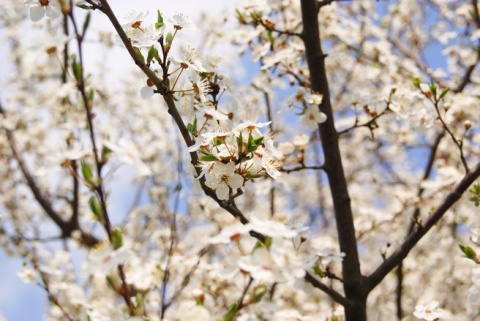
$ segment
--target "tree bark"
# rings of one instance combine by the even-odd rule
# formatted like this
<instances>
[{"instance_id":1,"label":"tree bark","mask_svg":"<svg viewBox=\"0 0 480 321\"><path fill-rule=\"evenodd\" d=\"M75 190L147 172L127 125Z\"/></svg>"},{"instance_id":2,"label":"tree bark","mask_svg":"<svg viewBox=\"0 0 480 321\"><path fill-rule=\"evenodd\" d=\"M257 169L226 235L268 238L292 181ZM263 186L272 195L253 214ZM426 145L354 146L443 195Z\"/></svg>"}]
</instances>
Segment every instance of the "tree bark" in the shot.
<instances>
[{"instance_id":1,"label":"tree bark","mask_svg":"<svg viewBox=\"0 0 480 321\"><path fill-rule=\"evenodd\" d=\"M327 76L325 66L326 55L322 52L318 19L319 6L317 0L301 0L301 6L303 25L302 39L305 45L306 56L311 80L311 91L323 94L323 100L319 107L321 111L327 115L327 121L319 125L325 161L324 168L328 178L334 207L335 217L340 248L346 255L342 263L342 269L345 297L351 303L345 307L346 321L366 321L366 300L368 293L364 276L361 274L353 216L348 189L343 167L338 138L338 134L335 128Z\"/></svg>"}]
</instances>

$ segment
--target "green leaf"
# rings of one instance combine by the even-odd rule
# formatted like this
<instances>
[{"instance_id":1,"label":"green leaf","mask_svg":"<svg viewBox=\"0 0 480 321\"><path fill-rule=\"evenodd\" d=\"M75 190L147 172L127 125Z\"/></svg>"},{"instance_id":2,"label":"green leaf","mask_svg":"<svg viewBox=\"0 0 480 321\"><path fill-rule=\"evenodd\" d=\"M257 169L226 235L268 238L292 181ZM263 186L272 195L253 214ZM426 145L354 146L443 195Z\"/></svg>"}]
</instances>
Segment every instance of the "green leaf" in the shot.
<instances>
[{"instance_id":1,"label":"green leaf","mask_svg":"<svg viewBox=\"0 0 480 321\"><path fill-rule=\"evenodd\" d=\"M432 82L429 86L429 88L431 92L434 99L437 97L437 86L433 83Z\"/></svg>"},{"instance_id":2,"label":"green leaf","mask_svg":"<svg viewBox=\"0 0 480 321\"><path fill-rule=\"evenodd\" d=\"M204 150L199 150L203 155L199 158L203 161L218 161L218 158L214 155Z\"/></svg>"},{"instance_id":3,"label":"green leaf","mask_svg":"<svg viewBox=\"0 0 480 321\"><path fill-rule=\"evenodd\" d=\"M112 233L112 243L115 249L116 249L120 248L123 244L123 237L121 231L117 228L115 228Z\"/></svg>"},{"instance_id":4,"label":"green leaf","mask_svg":"<svg viewBox=\"0 0 480 321\"><path fill-rule=\"evenodd\" d=\"M267 37L272 46L274 46L275 45L275 41L276 39L272 31L270 30L268 30L267 35Z\"/></svg>"},{"instance_id":5,"label":"green leaf","mask_svg":"<svg viewBox=\"0 0 480 321\"><path fill-rule=\"evenodd\" d=\"M413 77L412 75L412 82L415 87L419 89L420 87L420 81L418 77Z\"/></svg>"},{"instance_id":6,"label":"green leaf","mask_svg":"<svg viewBox=\"0 0 480 321\"><path fill-rule=\"evenodd\" d=\"M92 171L90 167L87 162L82 161L81 164L81 170L84 178L91 186L89 187L93 187L95 184L93 175Z\"/></svg>"},{"instance_id":7,"label":"green leaf","mask_svg":"<svg viewBox=\"0 0 480 321\"><path fill-rule=\"evenodd\" d=\"M471 189L469 189L469 193L472 195L469 198L470 201L473 202L476 207L478 207L480 204L480 184L475 183Z\"/></svg>"},{"instance_id":8,"label":"green leaf","mask_svg":"<svg viewBox=\"0 0 480 321\"><path fill-rule=\"evenodd\" d=\"M237 303L234 303L229 309L228 311L223 318L223 320L221 321L232 321L234 317L238 310L238 306Z\"/></svg>"},{"instance_id":9,"label":"green leaf","mask_svg":"<svg viewBox=\"0 0 480 321\"><path fill-rule=\"evenodd\" d=\"M443 89L439 97L439 100L444 98L448 92L449 92L450 88L447 88Z\"/></svg>"},{"instance_id":10,"label":"green leaf","mask_svg":"<svg viewBox=\"0 0 480 321\"><path fill-rule=\"evenodd\" d=\"M235 9L236 17L239 23L245 23L246 25L246 21L242 13L237 9Z\"/></svg>"},{"instance_id":11,"label":"green leaf","mask_svg":"<svg viewBox=\"0 0 480 321\"><path fill-rule=\"evenodd\" d=\"M164 84L167 89L171 88L170 87L170 81L168 77L166 77L163 81Z\"/></svg>"},{"instance_id":12,"label":"green leaf","mask_svg":"<svg viewBox=\"0 0 480 321\"><path fill-rule=\"evenodd\" d=\"M165 40L165 50L167 53L170 49L172 45L173 39L173 35L170 31L169 33L167 33Z\"/></svg>"},{"instance_id":13,"label":"green leaf","mask_svg":"<svg viewBox=\"0 0 480 321\"><path fill-rule=\"evenodd\" d=\"M102 221L103 216L102 213L101 205L98 199L95 195L92 195L89 199L88 204L89 202L89 206L94 216L94 219L98 221Z\"/></svg>"},{"instance_id":14,"label":"green leaf","mask_svg":"<svg viewBox=\"0 0 480 321\"><path fill-rule=\"evenodd\" d=\"M465 257L476 262L479 260L475 251L474 249L466 245L460 243L459 246L460 249L463 253Z\"/></svg>"},{"instance_id":15,"label":"green leaf","mask_svg":"<svg viewBox=\"0 0 480 321\"><path fill-rule=\"evenodd\" d=\"M111 155L112 151L108 147L104 146L102 146L101 155L101 161L103 164L107 163Z\"/></svg>"},{"instance_id":16,"label":"green leaf","mask_svg":"<svg viewBox=\"0 0 480 321\"><path fill-rule=\"evenodd\" d=\"M264 177L267 176L263 173L261 174L251 173L247 173L246 176L247 179L252 179Z\"/></svg>"},{"instance_id":17,"label":"green leaf","mask_svg":"<svg viewBox=\"0 0 480 321\"><path fill-rule=\"evenodd\" d=\"M247 144L247 148L246 151L249 152L254 152L261 144L263 140L263 136L255 139L253 139L253 137L250 133Z\"/></svg>"},{"instance_id":18,"label":"green leaf","mask_svg":"<svg viewBox=\"0 0 480 321\"><path fill-rule=\"evenodd\" d=\"M187 126L187 130L193 135L197 135L197 117L195 116L193 123L188 123Z\"/></svg>"},{"instance_id":19,"label":"green leaf","mask_svg":"<svg viewBox=\"0 0 480 321\"><path fill-rule=\"evenodd\" d=\"M162 13L158 10L157 11L157 22L155 24L155 28L158 29L164 26L165 25L163 19Z\"/></svg>"},{"instance_id":20,"label":"green leaf","mask_svg":"<svg viewBox=\"0 0 480 321\"><path fill-rule=\"evenodd\" d=\"M313 272L317 275L322 278L326 276L325 275L324 271L323 271L317 261L313 267Z\"/></svg>"},{"instance_id":21,"label":"green leaf","mask_svg":"<svg viewBox=\"0 0 480 321\"><path fill-rule=\"evenodd\" d=\"M214 137L213 142L213 146L218 146L223 144L224 142L224 140L223 139L218 137Z\"/></svg>"},{"instance_id":22,"label":"green leaf","mask_svg":"<svg viewBox=\"0 0 480 321\"><path fill-rule=\"evenodd\" d=\"M204 155L200 157L200 160L203 161L217 161L218 159L214 155L210 154L206 155Z\"/></svg>"},{"instance_id":23,"label":"green leaf","mask_svg":"<svg viewBox=\"0 0 480 321\"><path fill-rule=\"evenodd\" d=\"M78 3L74 5L76 6L76 7L87 10L91 10L93 7L89 5L88 5L85 3Z\"/></svg>"},{"instance_id":24,"label":"green leaf","mask_svg":"<svg viewBox=\"0 0 480 321\"><path fill-rule=\"evenodd\" d=\"M135 299L136 301L136 307L139 308L143 307L144 305L144 300L143 296L139 293L138 292Z\"/></svg>"},{"instance_id":25,"label":"green leaf","mask_svg":"<svg viewBox=\"0 0 480 321\"><path fill-rule=\"evenodd\" d=\"M77 82L80 83L82 80L82 68L81 64L78 63L75 56L73 56L72 59L71 66L72 72Z\"/></svg>"},{"instance_id":26,"label":"green leaf","mask_svg":"<svg viewBox=\"0 0 480 321\"><path fill-rule=\"evenodd\" d=\"M141 51L138 47L134 47L135 53L136 51L137 57L142 61L140 62L145 63L145 59Z\"/></svg>"},{"instance_id":27,"label":"green leaf","mask_svg":"<svg viewBox=\"0 0 480 321\"><path fill-rule=\"evenodd\" d=\"M147 65L149 65L153 59L157 57L158 55L158 50L153 46L152 45L148 52L147 59Z\"/></svg>"},{"instance_id":28,"label":"green leaf","mask_svg":"<svg viewBox=\"0 0 480 321\"><path fill-rule=\"evenodd\" d=\"M239 154L242 154L243 150L243 135L241 131L240 134L240 135L236 137L236 140L238 148Z\"/></svg>"},{"instance_id":29,"label":"green leaf","mask_svg":"<svg viewBox=\"0 0 480 321\"><path fill-rule=\"evenodd\" d=\"M110 276L106 276L106 282L109 287L114 290L115 290L115 284L112 277Z\"/></svg>"},{"instance_id":30,"label":"green leaf","mask_svg":"<svg viewBox=\"0 0 480 321\"><path fill-rule=\"evenodd\" d=\"M256 303L260 302L263 297L267 292L267 290L268 290L266 285L259 285L259 286L255 288L253 296L253 302Z\"/></svg>"},{"instance_id":31,"label":"green leaf","mask_svg":"<svg viewBox=\"0 0 480 321\"><path fill-rule=\"evenodd\" d=\"M91 11L89 11L86 16L83 26L82 37L84 37L89 26L91 18Z\"/></svg>"},{"instance_id":32,"label":"green leaf","mask_svg":"<svg viewBox=\"0 0 480 321\"><path fill-rule=\"evenodd\" d=\"M90 88L87 94L87 97L88 101L92 104L94 99L94 95L95 93L93 89L92 87L91 90Z\"/></svg>"}]
</instances>

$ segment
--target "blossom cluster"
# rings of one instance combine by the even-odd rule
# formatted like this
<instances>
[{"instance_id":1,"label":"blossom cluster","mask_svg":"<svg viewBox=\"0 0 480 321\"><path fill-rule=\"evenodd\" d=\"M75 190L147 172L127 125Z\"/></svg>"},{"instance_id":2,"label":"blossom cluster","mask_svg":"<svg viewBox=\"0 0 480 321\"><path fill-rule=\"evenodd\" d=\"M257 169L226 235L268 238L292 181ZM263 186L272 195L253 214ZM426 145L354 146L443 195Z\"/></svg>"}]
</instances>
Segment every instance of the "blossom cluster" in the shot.
<instances>
[{"instance_id":1,"label":"blossom cluster","mask_svg":"<svg viewBox=\"0 0 480 321\"><path fill-rule=\"evenodd\" d=\"M310 70L306 57L305 30L300 0L239 0L235 13L221 14L210 7L194 35L201 44L190 41L180 45L194 23L184 14L165 15L160 11L131 12L119 23L98 26L119 11L120 2L99 0L76 1L74 8L65 0L0 1L0 33L13 68L2 68L0 98L0 245L8 255L22 257L25 263L17 275L25 282L39 285L49 299L45 317L51 320L202 321L215 320L345 320L342 298L352 255L338 244L343 237L357 240L360 271L366 279L387 263L390 256L402 252L405 236L431 226L434 231L407 253L394 278L392 272L369 294L366 307L369 320L394 320L399 313L422 320L468 320L476 318L480 296L478 257L469 246L462 247L468 263L458 250L459 239L468 242L465 230L478 224L479 184L474 185L468 197L457 198L459 182L476 172L480 147L478 44L480 20L474 2L451 0L377 2L373 1L317 1L321 39L329 92L312 90L312 81L320 70ZM351 206L353 234L337 235L346 225L339 225L338 204ZM340 168L349 191L333 200ZM434 225L428 224L452 196L457 200ZM114 45L132 55L119 63ZM431 44L439 49L432 63ZM341 153L329 153L332 141ZM122 68L136 63L142 71ZM206 193L195 193L199 183ZM429 15L439 20L432 27ZM36 36L24 33L31 26ZM239 75L240 81L230 80L230 75ZM109 2L113 13L101 5ZM478 233L470 240L478 245Z\"/></svg>"}]
</instances>

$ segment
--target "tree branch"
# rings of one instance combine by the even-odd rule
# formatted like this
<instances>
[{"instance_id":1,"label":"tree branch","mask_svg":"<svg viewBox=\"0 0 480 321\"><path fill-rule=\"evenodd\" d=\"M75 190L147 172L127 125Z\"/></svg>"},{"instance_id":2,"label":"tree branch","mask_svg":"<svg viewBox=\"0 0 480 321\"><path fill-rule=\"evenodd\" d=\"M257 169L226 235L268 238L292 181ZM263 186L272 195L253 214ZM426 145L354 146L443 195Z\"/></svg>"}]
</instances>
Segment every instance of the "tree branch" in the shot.
<instances>
[{"instance_id":1,"label":"tree branch","mask_svg":"<svg viewBox=\"0 0 480 321\"><path fill-rule=\"evenodd\" d=\"M449 193L443 202L431 215L423 226L417 225L417 228L410 234L399 248L393 253L371 274L367 278L368 291L373 290L383 279L386 275L405 259L410 251L422 238L444 215L460 198L469 187L480 175L480 163L478 163L474 170L465 176L455 188L452 192Z\"/></svg>"},{"instance_id":2,"label":"tree branch","mask_svg":"<svg viewBox=\"0 0 480 321\"><path fill-rule=\"evenodd\" d=\"M68 236L72 231L68 230L68 225L53 208L51 202L44 196L32 175L27 167L22 155L18 150L16 144L12 131L6 129L6 134L13 156L16 160L25 179L30 190L38 203L47 215L62 231L62 236ZM3 108L1 112L3 115Z\"/></svg>"},{"instance_id":3,"label":"tree branch","mask_svg":"<svg viewBox=\"0 0 480 321\"><path fill-rule=\"evenodd\" d=\"M366 293L363 286L364 279L361 273L351 205L339 147L338 134L335 128L328 81L325 66L325 55L322 51L319 30L317 7L317 0L301 0L302 19L304 24L303 36L306 52L306 57L311 79L311 91L323 94L323 100L319 107L321 111L327 115L327 121L319 125L325 161L324 168L329 180L329 184L333 201L340 250L346 254L342 264L345 293L347 300L358 303L357 309L346 310L347 319L351 319L350 314L360 313L358 320L363 320L362 315L365 315Z\"/></svg>"},{"instance_id":4,"label":"tree branch","mask_svg":"<svg viewBox=\"0 0 480 321\"><path fill-rule=\"evenodd\" d=\"M329 295L330 298L334 301L340 304L345 307L351 307L352 303L343 296L333 289L324 284L318 280L308 272L307 272L305 276L305 280L313 286L318 289L319 289Z\"/></svg>"}]
</instances>

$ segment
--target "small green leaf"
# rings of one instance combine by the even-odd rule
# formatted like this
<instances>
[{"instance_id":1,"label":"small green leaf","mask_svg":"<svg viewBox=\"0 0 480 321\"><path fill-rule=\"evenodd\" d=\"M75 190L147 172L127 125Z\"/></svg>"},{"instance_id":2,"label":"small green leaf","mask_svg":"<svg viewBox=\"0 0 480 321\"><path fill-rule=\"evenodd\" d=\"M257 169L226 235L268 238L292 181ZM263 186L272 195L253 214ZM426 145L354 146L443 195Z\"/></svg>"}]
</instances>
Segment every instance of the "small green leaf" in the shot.
<instances>
[{"instance_id":1,"label":"small green leaf","mask_svg":"<svg viewBox=\"0 0 480 321\"><path fill-rule=\"evenodd\" d=\"M138 47L134 47L135 53L136 51L137 57L142 61L140 62L145 63L145 59L141 51Z\"/></svg>"},{"instance_id":2,"label":"small green leaf","mask_svg":"<svg viewBox=\"0 0 480 321\"><path fill-rule=\"evenodd\" d=\"M147 65L150 65L151 61L158 56L158 50L153 46L149 49L147 57Z\"/></svg>"},{"instance_id":3,"label":"small green leaf","mask_svg":"<svg viewBox=\"0 0 480 321\"><path fill-rule=\"evenodd\" d=\"M447 88L443 89L439 97L439 100L444 98L448 92L449 92L450 88Z\"/></svg>"},{"instance_id":4,"label":"small green leaf","mask_svg":"<svg viewBox=\"0 0 480 321\"><path fill-rule=\"evenodd\" d=\"M237 303L234 303L229 309L228 311L223 318L223 320L221 321L232 321L234 317L238 310L238 306Z\"/></svg>"},{"instance_id":5,"label":"small green leaf","mask_svg":"<svg viewBox=\"0 0 480 321\"><path fill-rule=\"evenodd\" d=\"M243 15L238 9L235 10L236 14L236 17L239 23L243 23L245 24L247 23L244 16Z\"/></svg>"},{"instance_id":6,"label":"small green leaf","mask_svg":"<svg viewBox=\"0 0 480 321\"><path fill-rule=\"evenodd\" d=\"M259 286L255 288L253 296L253 302L256 303L260 302L263 297L267 292L267 290L268 290L266 285L259 285Z\"/></svg>"},{"instance_id":7,"label":"small green leaf","mask_svg":"<svg viewBox=\"0 0 480 321\"><path fill-rule=\"evenodd\" d=\"M106 282L109 287L114 290L115 290L115 284L112 277L110 276L106 276Z\"/></svg>"},{"instance_id":8,"label":"small green leaf","mask_svg":"<svg viewBox=\"0 0 480 321\"><path fill-rule=\"evenodd\" d=\"M479 260L475 251L470 247L466 245L460 243L459 246L460 250L463 252L465 257L476 262Z\"/></svg>"},{"instance_id":9,"label":"small green leaf","mask_svg":"<svg viewBox=\"0 0 480 321\"><path fill-rule=\"evenodd\" d=\"M188 123L187 125L187 129L192 135L196 136L197 134L197 117L195 116L193 123Z\"/></svg>"},{"instance_id":10,"label":"small green leaf","mask_svg":"<svg viewBox=\"0 0 480 321\"><path fill-rule=\"evenodd\" d=\"M264 137L262 135L261 137L254 139L254 143L258 146L263 142Z\"/></svg>"},{"instance_id":11,"label":"small green leaf","mask_svg":"<svg viewBox=\"0 0 480 321\"><path fill-rule=\"evenodd\" d=\"M78 3L77 2L76 7L87 10L91 10L93 7L89 5L88 5L85 3Z\"/></svg>"},{"instance_id":12,"label":"small green leaf","mask_svg":"<svg viewBox=\"0 0 480 321\"><path fill-rule=\"evenodd\" d=\"M240 134L240 135L236 137L236 140L238 148L239 154L242 154L243 150L243 135L241 131Z\"/></svg>"},{"instance_id":13,"label":"small green leaf","mask_svg":"<svg viewBox=\"0 0 480 321\"><path fill-rule=\"evenodd\" d=\"M98 199L95 195L92 195L89 199L88 204L89 202L89 206L94 216L94 219L98 221L102 221L103 215L102 216L102 211L100 203Z\"/></svg>"},{"instance_id":14,"label":"small green leaf","mask_svg":"<svg viewBox=\"0 0 480 321\"><path fill-rule=\"evenodd\" d=\"M429 86L429 88L432 94L433 98L436 98L437 96L437 86L433 83L432 82Z\"/></svg>"},{"instance_id":15,"label":"small green leaf","mask_svg":"<svg viewBox=\"0 0 480 321\"><path fill-rule=\"evenodd\" d=\"M255 139L253 139L253 137L250 133L247 144L247 148L246 151L249 152L254 152L261 144L263 140L263 136Z\"/></svg>"},{"instance_id":16,"label":"small green leaf","mask_svg":"<svg viewBox=\"0 0 480 321\"><path fill-rule=\"evenodd\" d=\"M172 45L173 39L173 35L170 31L169 33L167 33L165 40L165 50L167 53L170 49Z\"/></svg>"},{"instance_id":17,"label":"small green leaf","mask_svg":"<svg viewBox=\"0 0 480 321\"><path fill-rule=\"evenodd\" d=\"M266 248L269 249L271 246L273 240L271 236L267 236L265 239L265 243L264 243Z\"/></svg>"},{"instance_id":18,"label":"small green leaf","mask_svg":"<svg viewBox=\"0 0 480 321\"><path fill-rule=\"evenodd\" d=\"M216 161L218 160L214 155L210 154L208 155L202 155L200 158L201 161Z\"/></svg>"},{"instance_id":19,"label":"small green leaf","mask_svg":"<svg viewBox=\"0 0 480 321\"><path fill-rule=\"evenodd\" d=\"M92 104L94 99L94 95L95 93L93 89L92 88L88 91L87 96L87 98L90 103Z\"/></svg>"},{"instance_id":20,"label":"small green leaf","mask_svg":"<svg viewBox=\"0 0 480 321\"><path fill-rule=\"evenodd\" d=\"M318 263L318 262L313 266L313 270L315 274L322 278L326 276L325 275L324 271L323 271Z\"/></svg>"},{"instance_id":21,"label":"small green leaf","mask_svg":"<svg viewBox=\"0 0 480 321\"><path fill-rule=\"evenodd\" d=\"M253 179L258 178L265 177L265 174L264 173L260 174L252 173L247 173L246 176L247 179Z\"/></svg>"},{"instance_id":22,"label":"small green leaf","mask_svg":"<svg viewBox=\"0 0 480 321\"><path fill-rule=\"evenodd\" d=\"M83 26L82 37L84 37L89 26L91 18L91 11L89 11L86 16Z\"/></svg>"},{"instance_id":23,"label":"small green leaf","mask_svg":"<svg viewBox=\"0 0 480 321\"><path fill-rule=\"evenodd\" d=\"M158 10L157 11L157 22L155 24L155 28L158 29L164 26L165 25L163 19L162 13Z\"/></svg>"},{"instance_id":24,"label":"small green leaf","mask_svg":"<svg viewBox=\"0 0 480 321\"><path fill-rule=\"evenodd\" d=\"M104 146L102 146L101 157L101 161L103 164L107 163L110 157L112 152L108 147Z\"/></svg>"},{"instance_id":25,"label":"small green leaf","mask_svg":"<svg viewBox=\"0 0 480 321\"><path fill-rule=\"evenodd\" d=\"M412 81L413 85L417 88L420 88L420 81L418 77L412 77Z\"/></svg>"},{"instance_id":26,"label":"small green leaf","mask_svg":"<svg viewBox=\"0 0 480 321\"><path fill-rule=\"evenodd\" d=\"M72 59L71 66L72 72L77 82L80 83L82 80L82 67L77 61L75 56L73 56Z\"/></svg>"},{"instance_id":27,"label":"small green leaf","mask_svg":"<svg viewBox=\"0 0 480 321\"><path fill-rule=\"evenodd\" d=\"M93 186L94 185L95 185L92 171L90 167L87 162L82 161L81 164L81 168L83 176L86 181Z\"/></svg>"},{"instance_id":28,"label":"small green leaf","mask_svg":"<svg viewBox=\"0 0 480 321\"><path fill-rule=\"evenodd\" d=\"M164 84L167 89L171 88L170 87L170 81L168 77L166 77L163 81Z\"/></svg>"},{"instance_id":29,"label":"small green leaf","mask_svg":"<svg viewBox=\"0 0 480 321\"><path fill-rule=\"evenodd\" d=\"M218 146L223 144L224 143L224 139L218 137L214 137L213 142L213 146Z\"/></svg>"},{"instance_id":30,"label":"small green leaf","mask_svg":"<svg viewBox=\"0 0 480 321\"><path fill-rule=\"evenodd\" d=\"M275 44L275 42L276 38L271 30L268 30L267 35L267 37L272 46L276 45Z\"/></svg>"},{"instance_id":31,"label":"small green leaf","mask_svg":"<svg viewBox=\"0 0 480 321\"><path fill-rule=\"evenodd\" d=\"M116 249L120 248L123 244L123 237L121 231L117 228L113 230L112 235L112 243L115 249Z\"/></svg>"},{"instance_id":32,"label":"small green leaf","mask_svg":"<svg viewBox=\"0 0 480 321\"><path fill-rule=\"evenodd\" d=\"M474 203L474 204L477 208L480 204L480 184L475 183L471 189L469 189L469 191L470 195L469 200Z\"/></svg>"},{"instance_id":33,"label":"small green leaf","mask_svg":"<svg viewBox=\"0 0 480 321\"><path fill-rule=\"evenodd\" d=\"M144 305L144 300L143 296L139 293L138 292L135 299L136 301L136 307L139 308L143 307Z\"/></svg>"}]
</instances>

